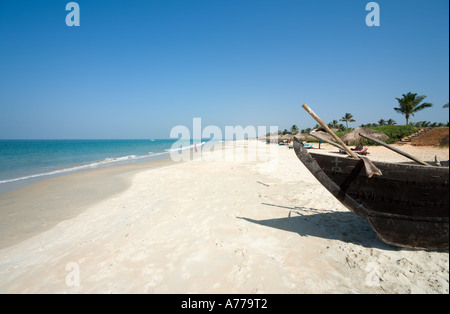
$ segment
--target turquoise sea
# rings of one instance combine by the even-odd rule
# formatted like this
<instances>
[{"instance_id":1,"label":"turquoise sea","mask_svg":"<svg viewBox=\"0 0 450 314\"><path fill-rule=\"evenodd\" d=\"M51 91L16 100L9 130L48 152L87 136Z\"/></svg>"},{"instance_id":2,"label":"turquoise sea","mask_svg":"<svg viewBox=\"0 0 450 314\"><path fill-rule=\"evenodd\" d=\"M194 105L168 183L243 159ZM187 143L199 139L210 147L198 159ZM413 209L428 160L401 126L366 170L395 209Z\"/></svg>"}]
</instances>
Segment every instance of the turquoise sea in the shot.
<instances>
[{"instance_id":1,"label":"turquoise sea","mask_svg":"<svg viewBox=\"0 0 450 314\"><path fill-rule=\"evenodd\" d=\"M170 156L170 149L177 140L171 140L0 140L0 193L40 180L55 176L108 166L162 159ZM191 148L192 143L186 143L183 147Z\"/></svg>"}]
</instances>

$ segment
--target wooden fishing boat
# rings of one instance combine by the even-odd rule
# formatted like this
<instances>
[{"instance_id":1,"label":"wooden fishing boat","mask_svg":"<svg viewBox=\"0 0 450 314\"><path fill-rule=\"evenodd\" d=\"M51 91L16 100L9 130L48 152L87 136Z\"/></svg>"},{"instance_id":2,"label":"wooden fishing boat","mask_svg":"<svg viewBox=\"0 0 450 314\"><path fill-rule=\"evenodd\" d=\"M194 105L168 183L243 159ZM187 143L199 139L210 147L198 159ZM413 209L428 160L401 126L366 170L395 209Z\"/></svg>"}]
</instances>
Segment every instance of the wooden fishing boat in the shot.
<instances>
[{"instance_id":1,"label":"wooden fishing boat","mask_svg":"<svg viewBox=\"0 0 450 314\"><path fill-rule=\"evenodd\" d=\"M325 188L353 213L365 218L381 240L392 245L410 248L431 249L449 249L449 168L441 167L396 163L372 162L381 171L382 175L369 177L367 176L363 159L357 159L339 155L334 156L311 152L303 148L303 143L294 137L294 150L300 160Z\"/></svg>"}]
</instances>

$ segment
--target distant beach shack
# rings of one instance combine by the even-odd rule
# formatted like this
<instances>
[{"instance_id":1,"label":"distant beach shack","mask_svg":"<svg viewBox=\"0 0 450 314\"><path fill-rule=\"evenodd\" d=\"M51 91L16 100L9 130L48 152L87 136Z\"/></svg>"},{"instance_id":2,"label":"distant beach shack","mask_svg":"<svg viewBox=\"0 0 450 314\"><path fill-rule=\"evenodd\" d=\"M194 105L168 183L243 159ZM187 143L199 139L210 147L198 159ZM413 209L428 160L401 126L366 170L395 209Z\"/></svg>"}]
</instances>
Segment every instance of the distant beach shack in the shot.
<instances>
[{"instance_id":1,"label":"distant beach shack","mask_svg":"<svg viewBox=\"0 0 450 314\"><path fill-rule=\"evenodd\" d=\"M389 136L382 132L367 128L362 127L358 127L358 128L348 133L343 135L341 138L343 142L347 145L358 145L362 139L359 135L359 133L365 134L376 139L380 140L385 142L385 141L389 140Z\"/></svg>"}]
</instances>

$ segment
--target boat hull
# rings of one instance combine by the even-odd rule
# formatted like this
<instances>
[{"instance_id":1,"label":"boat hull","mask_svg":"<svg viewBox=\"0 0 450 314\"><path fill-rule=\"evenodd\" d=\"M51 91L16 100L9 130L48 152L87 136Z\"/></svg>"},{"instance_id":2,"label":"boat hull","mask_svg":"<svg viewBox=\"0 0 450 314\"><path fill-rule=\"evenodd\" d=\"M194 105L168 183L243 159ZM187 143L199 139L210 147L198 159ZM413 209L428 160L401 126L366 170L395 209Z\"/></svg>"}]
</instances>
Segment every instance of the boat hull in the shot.
<instances>
[{"instance_id":1,"label":"boat hull","mask_svg":"<svg viewBox=\"0 0 450 314\"><path fill-rule=\"evenodd\" d=\"M403 247L427 249L449 249L449 169L441 167L428 167L405 164L373 162L381 171L383 175L368 178L366 174L363 161L338 155L334 156L312 153L305 150L301 142L295 139L294 148L298 157L314 176L344 205L352 212L365 218L381 240L389 244Z\"/></svg>"}]
</instances>

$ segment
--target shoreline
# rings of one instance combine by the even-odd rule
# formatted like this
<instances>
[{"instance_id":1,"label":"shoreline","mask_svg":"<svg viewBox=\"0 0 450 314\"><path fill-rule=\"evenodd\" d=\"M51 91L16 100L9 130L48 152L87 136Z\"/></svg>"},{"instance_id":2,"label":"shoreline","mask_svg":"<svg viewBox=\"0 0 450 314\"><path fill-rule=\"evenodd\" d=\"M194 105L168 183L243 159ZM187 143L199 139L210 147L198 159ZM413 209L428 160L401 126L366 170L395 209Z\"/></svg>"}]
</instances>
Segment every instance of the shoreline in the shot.
<instances>
[{"instance_id":1,"label":"shoreline","mask_svg":"<svg viewBox=\"0 0 450 314\"><path fill-rule=\"evenodd\" d=\"M153 159L148 161L136 160L114 164L106 165L91 169L85 169L73 172L59 174L48 177L44 176L31 181L22 183L11 190L0 190L0 250L19 243L42 232L50 229L60 222L77 216L89 207L123 192L131 186L134 175L144 171L165 167L169 167L184 161L173 161L168 151L166 158L161 155L148 157ZM189 154L189 158L194 159L192 150ZM16 235L26 229L24 234Z\"/></svg>"},{"instance_id":2,"label":"shoreline","mask_svg":"<svg viewBox=\"0 0 450 314\"><path fill-rule=\"evenodd\" d=\"M139 164L171 158L172 148L168 147L163 150L142 155L134 155L132 151L128 152L132 155L120 156L122 157L107 157L101 160L94 159L86 161L82 163L71 165L67 165L60 169L56 169L47 171L43 170L37 173L32 172L27 175L21 175L15 177L0 179L0 195L5 193L10 192L43 180L86 171L111 167L134 164ZM186 147L184 142L181 151L193 151L195 143L191 145L191 143ZM177 142L175 140L167 139L160 140L154 140L149 142L161 141L164 142L173 141L172 145ZM63 142L67 140L35 140L40 142L44 142L48 141L52 142L59 141ZM102 142L107 141L115 142L123 140L98 140ZM71 141L83 141L91 142L96 140L68 140ZM204 146L205 142L201 142L198 147ZM25 142L33 142L34 140L25 140ZM133 141L143 141L141 140L130 140ZM13 142L17 140L9 140Z\"/></svg>"},{"instance_id":3,"label":"shoreline","mask_svg":"<svg viewBox=\"0 0 450 314\"><path fill-rule=\"evenodd\" d=\"M0 180L0 195L9 192L28 186L37 182L40 182L49 179L82 172L87 171L111 167L115 167L124 165L137 164L165 159L170 157L170 152L166 152L151 153L153 154L138 156L130 156L107 158L103 160L88 161L75 165L67 166L66 168L58 169L46 172L32 173L25 176Z\"/></svg>"},{"instance_id":4,"label":"shoreline","mask_svg":"<svg viewBox=\"0 0 450 314\"><path fill-rule=\"evenodd\" d=\"M118 191L81 206L82 199L75 195L73 205L84 210L14 244L0 249L0 293L205 293L210 294L233 293L273 293L277 294L322 293L449 293L449 251L426 251L402 249L385 244L377 238L365 220L352 214L335 199L307 170L296 157L294 152L286 147L258 143L259 147L265 149L276 148L277 154L273 159L265 161L234 160L201 162L191 161L172 164L168 166L112 172L106 169L103 175L96 170L92 172L92 185L112 184ZM71 272L67 265L79 266L79 282L69 282ZM55 183L44 190L50 195L64 197L57 193L62 186ZM253 149L251 144L237 141L233 145ZM383 156L386 152L369 149L373 156ZM80 184L87 181L82 174L77 174ZM65 181L66 186L73 188L75 182ZM226 149L207 154L222 154ZM36 209L44 210L42 202Z\"/></svg>"},{"instance_id":5,"label":"shoreline","mask_svg":"<svg viewBox=\"0 0 450 314\"><path fill-rule=\"evenodd\" d=\"M124 191L132 185L132 178L135 174L146 170L169 166L174 162L169 158L121 165L115 165L60 175L54 177L41 179L37 181L0 194L0 250L19 243L42 232L50 229L60 222L75 217L91 206ZM22 231L22 235L18 236Z\"/></svg>"}]
</instances>

